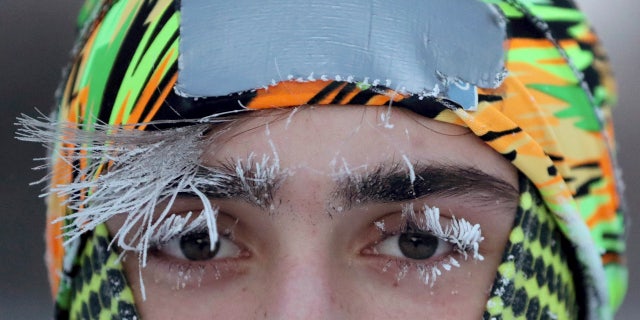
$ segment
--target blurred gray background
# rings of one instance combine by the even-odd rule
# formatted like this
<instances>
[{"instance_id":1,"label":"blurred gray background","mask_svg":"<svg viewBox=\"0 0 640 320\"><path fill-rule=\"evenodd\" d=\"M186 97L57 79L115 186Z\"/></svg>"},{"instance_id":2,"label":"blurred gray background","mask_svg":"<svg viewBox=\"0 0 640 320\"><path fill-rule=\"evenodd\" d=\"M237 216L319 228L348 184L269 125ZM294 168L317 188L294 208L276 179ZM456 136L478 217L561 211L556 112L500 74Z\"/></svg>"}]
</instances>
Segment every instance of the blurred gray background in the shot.
<instances>
[{"instance_id":1,"label":"blurred gray background","mask_svg":"<svg viewBox=\"0 0 640 320\"><path fill-rule=\"evenodd\" d=\"M40 0L0 0L0 126L1 130L0 167L2 171L0 182L0 319L46 319L52 316L52 305L43 261L44 247L43 235L45 211L43 201L36 197L40 187L28 187L28 182L37 180L42 175L29 170L34 164L30 159L43 156L43 150L37 145L14 140L14 119L21 113L36 115L35 108L48 112L53 104L53 95L61 76L62 67L66 65L74 39L75 19L83 0L44 1ZM578 0L607 48L619 81L619 104L615 114L619 155L627 185L626 193L630 216L637 222L640 205L640 171L636 169L640 131L638 123L640 116L640 85L640 3L636 0ZM640 272L635 272L640 265L640 223L634 223L629 232L630 289L618 319L640 319Z\"/></svg>"}]
</instances>

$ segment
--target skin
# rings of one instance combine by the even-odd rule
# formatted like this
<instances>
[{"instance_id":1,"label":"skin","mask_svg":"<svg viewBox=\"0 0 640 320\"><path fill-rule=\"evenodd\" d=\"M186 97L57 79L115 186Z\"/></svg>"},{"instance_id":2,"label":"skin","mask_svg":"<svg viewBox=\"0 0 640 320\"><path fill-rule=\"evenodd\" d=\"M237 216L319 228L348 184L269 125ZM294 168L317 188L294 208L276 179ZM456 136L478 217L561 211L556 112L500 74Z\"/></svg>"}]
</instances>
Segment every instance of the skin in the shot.
<instances>
[{"instance_id":1,"label":"skin","mask_svg":"<svg viewBox=\"0 0 640 320\"><path fill-rule=\"evenodd\" d=\"M388 127L380 119L380 114L388 112L388 108L331 106L327 107L305 107L292 114L275 112L244 118L206 147L202 159L203 166L214 166L229 159L247 159L252 152L258 160L264 155L279 159L280 171L284 177L274 190L272 205L266 206L240 199L210 199L219 209L218 226L224 239L219 254L211 260L191 261L182 257L178 240L150 250L148 264L141 272L146 290L146 302L142 300L136 253L129 254L123 263L136 297L137 307L143 318L154 319L270 318L277 319L371 319L382 318L477 319L481 316L512 225L518 199L516 170L512 165L466 129L425 118L404 110L393 109ZM504 183L507 191L497 195L495 190L478 190L473 193L487 196L432 194L401 201L363 201L346 205L334 191L350 177L343 169L347 163L352 175L365 174L378 164L404 163L403 156L412 163L445 165L473 168ZM479 248L484 261L464 256L451 245L441 241L434 256L416 262L403 256L391 234L402 233L403 211L410 203L418 213L426 205L440 208L442 226L451 225L453 216L480 225L483 238ZM175 213L199 212L202 208L200 201L192 197L180 197L173 208ZM431 286L420 280L416 265L438 266L442 273ZM461 266L447 271L442 265L453 256ZM115 234L123 219L113 219L107 223L110 231ZM409 266L407 274L401 277L402 265ZM385 224L384 233L375 223L381 221ZM400 170L409 177L408 166ZM415 179L430 179L422 173Z\"/></svg>"}]
</instances>

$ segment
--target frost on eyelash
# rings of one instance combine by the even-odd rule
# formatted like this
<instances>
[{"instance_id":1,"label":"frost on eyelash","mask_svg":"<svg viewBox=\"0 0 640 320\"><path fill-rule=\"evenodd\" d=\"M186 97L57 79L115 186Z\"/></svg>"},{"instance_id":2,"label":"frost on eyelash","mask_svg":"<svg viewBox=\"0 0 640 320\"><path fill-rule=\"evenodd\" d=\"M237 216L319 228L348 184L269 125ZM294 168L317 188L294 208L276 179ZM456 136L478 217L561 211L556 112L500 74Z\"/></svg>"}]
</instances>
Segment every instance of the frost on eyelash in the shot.
<instances>
[{"instance_id":1,"label":"frost on eyelash","mask_svg":"<svg viewBox=\"0 0 640 320\"><path fill-rule=\"evenodd\" d=\"M423 218L418 217L413 208L412 203L403 207L402 213L406 220L413 223L422 230L433 234L442 240L450 243L454 245L456 250L467 259L470 252L474 260L484 261L484 257L479 252L479 245L484 239L481 233L481 229L479 224L473 225L464 219L458 219L452 216L451 223L443 228L439 220L440 216L439 208L425 205L421 211Z\"/></svg>"},{"instance_id":2,"label":"frost on eyelash","mask_svg":"<svg viewBox=\"0 0 640 320\"><path fill-rule=\"evenodd\" d=\"M189 233L195 230L205 230L207 227L207 220L205 215L201 213L192 219L193 212L189 212L185 215L173 214L166 218L158 227L155 232L151 237L149 241L152 245L162 244L171 240ZM218 208L214 208L214 213L217 217Z\"/></svg>"},{"instance_id":3,"label":"frost on eyelash","mask_svg":"<svg viewBox=\"0 0 640 320\"><path fill-rule=\"evenodd\" d=\"M484 258L479 252L479 245L484 239L479 224L473 225L464 219L458 219L452 216L452 222L444 227L440 222L440 215L439 208L435 207L424 206L420 213L415 212L412 203L403 207L402 213L405 223L410 223L414 225L422 231L431 233L443 241L450 243L454 245L454 250L462 255L466 261L470 255L472 259L483 262ZM437 278L442 274L441 267L445 271L460 267L459 262L452 256L435 265L419 264L416 265L419 277L425 284L433 287ZM401 280L407 273L405 270L408 264L401 265L401 270L397 276L397 280Z\"/></svg>"}]
</instances>

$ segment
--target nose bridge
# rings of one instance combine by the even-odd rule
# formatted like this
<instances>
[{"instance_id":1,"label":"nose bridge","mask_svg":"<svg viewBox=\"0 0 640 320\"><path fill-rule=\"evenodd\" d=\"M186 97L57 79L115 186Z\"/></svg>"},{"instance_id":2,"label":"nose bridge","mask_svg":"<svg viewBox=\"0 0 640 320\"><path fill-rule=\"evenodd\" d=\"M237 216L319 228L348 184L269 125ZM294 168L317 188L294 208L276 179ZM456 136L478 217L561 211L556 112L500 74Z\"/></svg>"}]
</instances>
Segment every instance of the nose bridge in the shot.
<instances>
[{"instance_id":1,"label":"nose bridge","mask_svg":"<svg viewBox=\"0 0 640 320\"><path fill-rule=\"evenodd\" d=\"M268 251L272 253L264 268L265 274L269 277L265 282L265 296L262 303L269 319L316 319L341 318L335 303L339 294L342 254L341 241L335 241L334 222L325 215L326 210L324 198L317 196L327 194L328 185L313 171L300 169L296 173L296 179L290 179L284 182L280 190L284 194L298 194L298 198L290 198L278 208L287 214L273 216L274 224L278 224L280 228L272 247Z\"/></svg>"},{"instance_id":2,"label":"nose bridge","mask_svg":"<svg viewBox=\"0 0 640 320\"><path fill-rule=\"evenodd\" d=\"M269 267L269 274L274 276L267 283L267 293L264 304L268 310L269 318L284 319L319 319L324 318L333 313L334 305L335 286L333 286L336 273L335 267L331 260L329 249L324 239L315 237L311 234L300 233L296 240L284 239L281 248L281 254Z\"/></svg>"}]
</instances>

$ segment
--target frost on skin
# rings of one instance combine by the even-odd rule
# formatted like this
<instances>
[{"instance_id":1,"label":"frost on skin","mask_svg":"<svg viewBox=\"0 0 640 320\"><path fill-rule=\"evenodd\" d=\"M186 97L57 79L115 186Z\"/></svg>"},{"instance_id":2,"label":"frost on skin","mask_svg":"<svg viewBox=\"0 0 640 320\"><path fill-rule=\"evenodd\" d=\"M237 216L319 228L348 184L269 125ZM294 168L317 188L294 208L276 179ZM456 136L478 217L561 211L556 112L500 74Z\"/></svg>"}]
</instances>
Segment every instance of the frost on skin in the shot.
<instances>
[{"instance_id":1,"label":"frost on skin","mask_svg":"<svg viewBox=\"0 0 640 320\"><path fill-rule=\"evenodd\" d=\"M337 159L338 155L337 155L330 161L331 174L334 180L334 181L338 181L343 178L345 177L354 175L353 169L351 168L350 167L348 163L344 157L341 158L341 161L342 165L338 165L338 161Z\"/></svg>"},{"instance_id":2,"label":"frost on skin","mask_svg":"<svg viewBox=\"0 0 640 320\"><path fill-rule=\"evenodd\" d=\"M285 126L285 129L288 129L290 125L294 115L300 110L300 107L293 107L291 112L289 112L289 116L287 118Z\"/></svg>"},{"instance_id":3,"label":"frost on skin","mask_svg":"<svg viewBox=\"0 0 640 320\"><path fill-rule=\"evenodd\" d=\"M391 118L391 104L393 100L390 100L390 103L386 111L381 113L380 116L380 120L385 128L388 129L393 129L394 127L394 125L390 122Z\"/></svg>"}]
</instances>

